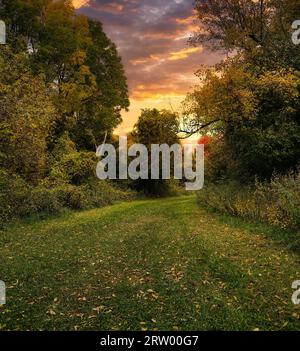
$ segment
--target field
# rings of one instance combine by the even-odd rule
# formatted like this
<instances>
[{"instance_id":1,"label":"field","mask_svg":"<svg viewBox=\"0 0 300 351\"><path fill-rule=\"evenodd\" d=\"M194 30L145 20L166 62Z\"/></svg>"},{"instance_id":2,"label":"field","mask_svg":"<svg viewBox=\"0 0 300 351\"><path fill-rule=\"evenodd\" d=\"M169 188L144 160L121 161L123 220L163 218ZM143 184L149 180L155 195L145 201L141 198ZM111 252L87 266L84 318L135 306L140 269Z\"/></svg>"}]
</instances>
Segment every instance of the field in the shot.
<instances>
[{"instance_id":1,"label":"field","mask_svg":"<svg viewBox=\"0 0 300 351\"><path fill-rule=\"evenodd\" d=\"M7 283L7 304L0 307L0 329L5 330L172 330L300 330L300 309L291 303L292 281L300 279L299 238L297 233L287 232L208 212L198 207L194 196L154 200L141 200L83 212L70 212L59 217L40 220L34 218L25 222L11 225L0 234L1 255L0 268L0 279Z\"/></svg>"}]
</instances>

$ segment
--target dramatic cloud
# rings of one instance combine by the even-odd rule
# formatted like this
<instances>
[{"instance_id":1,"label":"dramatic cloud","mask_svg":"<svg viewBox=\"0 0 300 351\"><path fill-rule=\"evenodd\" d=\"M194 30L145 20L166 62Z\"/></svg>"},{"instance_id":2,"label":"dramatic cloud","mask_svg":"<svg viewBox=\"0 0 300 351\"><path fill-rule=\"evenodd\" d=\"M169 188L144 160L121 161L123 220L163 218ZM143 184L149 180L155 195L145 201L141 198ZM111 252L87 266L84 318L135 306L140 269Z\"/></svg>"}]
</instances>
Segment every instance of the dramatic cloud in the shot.
<instances>
[{"instance_id":1,"label":"dramatic cloud","mask_svg":"<svg viewBox=\"0 0 300 351\"><path fill-rule=\"evenodd\" d=\"M102 22L106 32L117 45L126 70L129 85L132 109L130 114L124 115L124 118L130 118L130 122L126 121L129 129L139 112L136 107L169 107L170 102L177 107L178 103L197 81L194 74L202 64L212 64L219 60L217 56L206 52L200 47L194 48L187 45L188 39L197 28L193 11L193 0L92 0L88 1L80 0L74 0L80 8L79 12L83 13Z\"/></svg>"}]
</instances>

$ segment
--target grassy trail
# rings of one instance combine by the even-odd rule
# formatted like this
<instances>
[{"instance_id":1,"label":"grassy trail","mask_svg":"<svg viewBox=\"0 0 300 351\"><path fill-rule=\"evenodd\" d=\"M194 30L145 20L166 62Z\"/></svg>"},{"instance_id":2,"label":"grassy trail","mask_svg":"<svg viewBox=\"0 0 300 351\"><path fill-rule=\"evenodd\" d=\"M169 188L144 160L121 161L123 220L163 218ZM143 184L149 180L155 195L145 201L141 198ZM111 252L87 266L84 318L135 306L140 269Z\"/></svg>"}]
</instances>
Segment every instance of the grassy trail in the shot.
<instances>
[{"instance_id":1,"label":"grassy trail","mask_svg":"<svg viewBox=\"0 0 300 351\"><path fill-rule=\"evenodd\" d=\"M277 232L269 228L210 213L198 207L195 198L191 196L159 200L149 200L118 204L110 207L78 213L70 213L58 218L13 225L0 234L0 279L7 283L7 305L0 307L0 329L21 330L213 330L261 330L278 329L289 330L300 329L300 309L291 304L292 282L300 279L300 255L285 244L288 233Z\"/></svg>"}]
</instances>

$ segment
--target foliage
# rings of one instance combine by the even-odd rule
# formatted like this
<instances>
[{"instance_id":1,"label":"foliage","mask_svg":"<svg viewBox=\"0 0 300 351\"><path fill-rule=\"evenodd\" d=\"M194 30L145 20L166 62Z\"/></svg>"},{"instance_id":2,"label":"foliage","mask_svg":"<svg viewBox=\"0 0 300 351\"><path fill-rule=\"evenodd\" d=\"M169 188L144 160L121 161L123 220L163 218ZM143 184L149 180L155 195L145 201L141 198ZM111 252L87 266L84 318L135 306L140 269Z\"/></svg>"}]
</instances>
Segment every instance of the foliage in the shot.
<instances>
[{"instance_id":1,"label":"foliage","mask_svg":"<svg viewBox=\"0 0 300 351\"><path fill-rule=\"evenodd\" d=\"M77 185L81 185L88 182L91 178L95 177L96 162L96 158L95 154L86 152L79 152L75 151L75 152L68 154L64 155L61 159L55 162L52 167L50 172L49 177L54 179L58 181L60 180L72 184Z\"/></svg>"},{"instance_id":2,"label":"foliage","mask_svg":"<svg viewBox=\"0 0 300 351\"><path fill-rule=\"evenodd\" d=\"M187 135L203 131L222 136L219 147L215 146L216 150L223 147L227 154L226 161L234 168L226 167L227 174L221 171L219 176L245 182L253 182L256 176L263 180L269 180L274 172L284 174L299 167L300 154L300 126L298 117L300 112L300 82L299 47L293 44L291 38L291 24L300 12L299 2L292 0L275 1L271 0L262 0L258 1L246 0L241 1L231 0L224 2L210 0L200 1L195 0L195 8L202 27L192 42L207 46L215 50L223 50L232 54L222 63L199 71L200 84L193 93L189 94L185 102L184 128ZM210 158L210 163L214 169L214 178L217 174L219 165L224 171L224 156L219 152Z\"/></svg>"},{"instance_id":3,"label":"foliage","mask_svg":"<svg viewBox=\"0 0 300 351\"><path fill-rule=\"evenodd\" d=\"M185 103L186 129L200 128L205 125L212 134L219 134L223 136L222 140L239 170L237 177L251 179L255 176L265 179L270 178L274 172L285 172L299 165L300 153L300 126L299 122L300 104L299 94L300 84L300 76L298 71L282 69L275 72L266 71L257 75L250 64L246 64L240 57L235 57L218 66L203 73L202 78L202 84L192 93L188 96Z\"/></svg>"},{"instance_id":4,"label":"foliage","mask_svg":"<svg viewBox=\"0 0 300 351\"><path fill-rule=\"evenodd\" d=\"M82 209L109 204L121 199L129 199L133 196L131 192L122 191L109 183L97 181L95 173L96 166L95 147L102 139L105 131L110 135L112 131L121 121L120 112L129 106L126 78L123 67L115 45L108 38L104 32L101 23L90 20L84 16L76 14L71 1L67 0L0 0L0 18L6 21L8 45L0 47L0 160L1 164L0 213L1 223L36 213L58 213L65 208Z\"/></svg>"},{"instance_id":5,"label":"foliage","mask_svg":"<svg viewBox=\"0 0 300 351\"><path fill-rule=\"evenodd\" d=\"M46 179L37 186L29 186L22 178L12 175L1 170L0 175L0 219L1 225L10 221L26 217L30 215L37 214L42 216L50 214L59 214L65 209L81 210L104 206L112 204L118 201L127 201L133 199L137 195L132 191L124 191L117 188L116 186L105 181L99 181L95 180L81 185L73 185L62 181L55 183L50 179Z\"/></svg>"},{"instance_id":6,"label":"foliage","mask_svg":"<svg viewBox=\"0 0 300 351\"><path fill-rule=\"evenodd\" d=\"M0 113L0 134L2 142L0 147L1 163L3 167L11 172L21 175L25 179L32 182L36 182L45 172L47 164L47 139L53 127L57 115L51 99L51 92L44 82L41 76L34 76L29 72L26 66L28 61L26 57L22 54L14 56L9 49L3 48L0 52L0 96L1 100Z\"/></svg>"},{"instance_id":7,"label":"foliage","mask_svg":"<svg viewBox=\"0 0 300 351\"><path fill-rule=\"evenodd\" d=\"M160 111L156 109L144 109L141 114L138 121L135 126L133 135L134 135L136 141L149 147L152 144L161 144L165 143L171 145L179 141L177 134L179 127L179 122L177 114L171 112L167 110Z\"/></svg>"},{"instance_id":8,"label":"foliage","mask_svg":"<svg viewBox=\"0 0 300 351\"><path fill-rule=\"evenodd\" d=\"M291 26L294 20L299 18L300 12L299 0L235 0L221 1L209 0L205 1L199 0L195 0L195 8L199 22L200 29L192 40L192 43L206 46L214 50L223 50L227 52L242 51L249 63L249 61L263 69L273 69L279 66L290 67L300 69L299 52L299 48L292 43L291 39Z\"/></svg>"},{"instance_id":9,"label":"foliage","mask_svg":"<svg viewBox=\"0 0 300 351\"><path fill-rule=\"evenodd\" d=\"M283 176L274 176L271 182L256 182L255 185L247 186L231 182L207 185L204 190L198 192L198 202L202 205L204 205L223 213L241 217L255 221L260 221L285 229L290 228L295 229L300 229L300 173Z\"/></svg>"},{"instance_id":10,"label":"foliage","mask_svg":"<svg viewBox=\"0 0 300 351\"><path fill-rule=\"evenodd\" d=\"M198 142L205 145L205 184L210 183L221 181L230 180L238 178L240 174L238 166L232 154L232 150L228 146L223 135L219 134L220 135L208 136L202 136Z\"/></svg>"},{"instance_id":11,"label":"foliage","mask_svg":"<svg viewBox=\"0 0 300 351\"><path fill-rule=\"evenodd\" d=\"M89 20L85 16L76 14L70 0L8 0L1 0L0 17L6 21L8 34L8 42L14 53L29 52L29 63L27 67L35 74L43 74L46 85L50 85L53 91L53 96L52 100L58 113L54 129L51 135L50 141L54 141L66 131L69 131L73 141L82 149L93 151L100 141L106 130L110 131L121 122L120 110L129 106L126 78L123 67L115 45L109 40L103 30L100 22Z\"/></svg>"},{"instance_id":12,"label":"foliage","mask_svg":"<svg viewBox=\"0 0 300 351\"><path fill-rule=\"evenodd\" d=\"M1 169L0 172L0 221L1 225L15 217L27 215L30 211L31 204L30 203L30 188L22 178L10 174Z\"/></svg>"},{"instance_id":13,"label":"foliage","mask_svg":"<svg viewBox=\"0 0 300 351\"><path fill-rule=\"evenodd\" d=\"M134 128L133 137L136 143L144 144L148 149L149 161L149 175L151 170L151 145L156 144L162 145L163 144L171 145L179 143L179 139L177 134L179 129L179 122L178 115L167 110L160 111L156 109L144 109L142 112ZM178 186L174 180L166 180L162 179L156 180L151 180L150 175L148 180L144 180L140 179L133 182L133 187L139 191L143 191L147 194L153 196L164 196L171 195L177 192ZM162 166L162 160L160 160L160 170ZM171 164L171 168L173 168L173 164Z\"/></svg>"}]
</instances>

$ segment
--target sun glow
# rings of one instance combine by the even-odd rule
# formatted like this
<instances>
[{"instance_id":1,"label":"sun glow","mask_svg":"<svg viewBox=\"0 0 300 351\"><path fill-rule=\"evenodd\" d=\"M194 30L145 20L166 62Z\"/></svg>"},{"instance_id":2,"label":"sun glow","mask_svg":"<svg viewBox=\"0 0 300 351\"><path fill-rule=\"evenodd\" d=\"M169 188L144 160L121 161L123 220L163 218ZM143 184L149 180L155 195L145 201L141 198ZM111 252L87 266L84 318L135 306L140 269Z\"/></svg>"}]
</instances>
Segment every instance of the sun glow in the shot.
<instances>
[{"instance_id":1,"label":"sun glow","mask_svg":"<svg viewBox=\"0 0 300 351\"><path fill-rule=\"evenodd\" d=\"M81 11L91 14L93 11L96 18L103 23L103 27L107 34L117 45L128 78L130 105L129 111L122 111L123 121L115 131L116 134L123 135L131 131L141 113L142 109L149 108L166 109L180 111L187 92L198 83L198 79L194 74L198 68L198 61L203 60L203 47L191 47L187 45L187 41L194 31L200 30L195 20L195 14L192 10L186 12L184 16L177 16L164 3L170 2L176 9L181 0L166 0L161 6L149 4L146 0L141 1L133 0L106 1L72 0L75 8L90 7ZM151 24L152 15L157 15L162 11L167 11L166 24L161 18L156 25Z\"/></svg>"},{"instance_id":2,"label":"sun glow","mask_svg":"<svg viewBox=\"0 0 300 351\"><path fill-rule=\"evenodd\" d=\"M73 4L76 9L77 9L85 5L88 5L86 4L90 1L88 0L73 0Z\"/></svg>"},{"instance_id":3,"label":"sun glow","mask_svg":"<svg viewBox=\"0 0 300 351\"><path fill-rule=\"evenodd\" d=\"M190 48L181 50L177 52L171 52L171 56L168 59L171 61L175 61L185 59L190 55L195 53L203 51L202 50L202 48L198 47L196 48Z\"/></svg>"}]
</instances>

